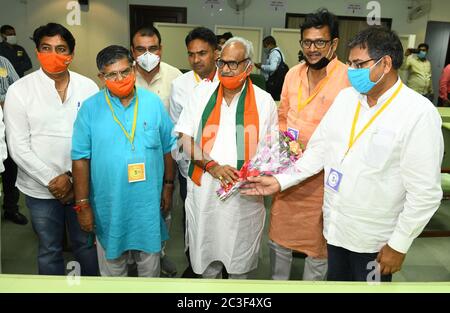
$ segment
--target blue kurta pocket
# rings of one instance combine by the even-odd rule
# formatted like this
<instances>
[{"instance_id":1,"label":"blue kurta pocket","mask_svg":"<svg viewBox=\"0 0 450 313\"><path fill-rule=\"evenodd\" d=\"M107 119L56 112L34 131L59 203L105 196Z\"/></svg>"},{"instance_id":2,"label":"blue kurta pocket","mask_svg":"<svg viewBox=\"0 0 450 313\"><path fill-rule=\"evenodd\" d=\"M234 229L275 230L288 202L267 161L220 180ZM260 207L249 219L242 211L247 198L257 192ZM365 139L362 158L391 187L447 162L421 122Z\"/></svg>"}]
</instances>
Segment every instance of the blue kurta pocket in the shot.
<instances>
[{"instance_id":1,"label":"blue kurta pocket","mask_svg":"<svg viewBox=\"0 0 450 313\"><path fill-rule=\"evenodd\" d=\"M147 129L144 131L143 138L144 136L143 140L144 146L147 148L153 149L157 149L161 147L161 141L158 129Z\"/></svg>"}]
</instances>

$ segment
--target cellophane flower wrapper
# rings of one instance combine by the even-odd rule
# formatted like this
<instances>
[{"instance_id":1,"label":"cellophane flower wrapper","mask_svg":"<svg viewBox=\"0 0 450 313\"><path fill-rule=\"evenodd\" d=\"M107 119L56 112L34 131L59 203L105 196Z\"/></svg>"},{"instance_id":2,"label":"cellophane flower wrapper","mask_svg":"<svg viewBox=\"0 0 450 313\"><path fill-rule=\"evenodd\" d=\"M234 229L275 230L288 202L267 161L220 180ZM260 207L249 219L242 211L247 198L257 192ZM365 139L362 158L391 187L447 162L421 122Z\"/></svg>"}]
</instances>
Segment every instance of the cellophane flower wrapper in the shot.
<instances>
[{"instance_id":1,"label":"cellophane flower wrapper","mask_svg":"<svg viewBox=\"0 0 450 313\"><path fill-rule=\"evenodd\" d=\"M246 177L257 176L262 176L280 174L293 174L299 171L295 167L295 163L302 155L303 148L300 142L296 141L291 133L282 131L278 131L280 132L266 136L265 141L260 145L256 154L252 159L244 163L244 164L239 172L239 181L235 183L231 183L224 187L219 188L216 192L220 200L224 201L233 195L237 193L240 188L248 182Z\"/></svg>"}]
</instances>

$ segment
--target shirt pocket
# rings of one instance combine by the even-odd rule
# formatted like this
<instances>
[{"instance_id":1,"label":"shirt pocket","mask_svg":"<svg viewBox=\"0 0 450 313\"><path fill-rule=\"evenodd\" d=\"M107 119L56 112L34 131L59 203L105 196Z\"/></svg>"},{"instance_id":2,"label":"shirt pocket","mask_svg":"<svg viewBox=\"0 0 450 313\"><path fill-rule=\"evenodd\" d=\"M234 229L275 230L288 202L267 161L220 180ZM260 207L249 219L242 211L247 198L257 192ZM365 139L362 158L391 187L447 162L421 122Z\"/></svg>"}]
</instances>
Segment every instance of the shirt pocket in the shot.
<instances>
[{"instance_id":1,"label":"shirt pocket","mask_svg":"<svg viewBox=\"0 0 450 313\"><path fill-rule=\"evenodd\" d=\"M157 149L161 147L161 141L159 131L159 129L155 128L154 129L150 128L145 130L144 129L143 140L144 146L149 149Z\"/></svg>"},{"instance_id":2,"label":"shirt pocket","mask_svg":"<svg viewBox=\"0 0 450 313\"><path fill-rule=\"evenodd\" d=\"M384 129L378 129L369 134L369 139L366 143L363 156L365 162L371 167L379 169L383 168L390 157L393 151L395 143L395 134L392 130Z\"/></svg>"}]
</instances>

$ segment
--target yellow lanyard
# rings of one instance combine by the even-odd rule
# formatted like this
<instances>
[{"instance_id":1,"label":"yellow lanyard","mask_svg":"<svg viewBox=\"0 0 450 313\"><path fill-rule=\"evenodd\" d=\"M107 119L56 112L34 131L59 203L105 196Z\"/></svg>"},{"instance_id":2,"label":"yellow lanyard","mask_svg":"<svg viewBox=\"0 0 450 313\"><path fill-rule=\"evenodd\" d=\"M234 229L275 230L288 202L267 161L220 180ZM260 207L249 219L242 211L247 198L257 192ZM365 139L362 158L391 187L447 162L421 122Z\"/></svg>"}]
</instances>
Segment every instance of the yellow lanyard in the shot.
<instances>
[{"instance_id":1,"label":"yellow lanyard","mask_svg":"<svg viewBox=\"0 0 450 313\"><path fill-rule=\"evenodd\" d=\"M320 81L318 86L316 86L315 90L311 96L307 98L307 100L303 102L301 102L302 94L302 81L300 81L300 84L298 94L298 111L296 112L299 112L311 102L323 88L324 87L336 68L338 64L336 64L330 72L325 78Z\"/></svg>"},{"instance_id":2,"label":"yellow lanyard","mask_svg":"<svg viewBox=\"0 0 450 313\"><path fill-rule=\"evenodd\" d=\"M114 109L111 104L109 97L108 97L106 89L105 90L105 98L108 105L112 113L113 118L114 120L120 127L129 141L131 145L133 152L134 150L134 139L136 127L137 120L138 106L138 100L137 91L135 91L136 93L136 102L134 110L134 113L131 136L124 127L115 114Z\"/></svg>"},{"instance_id":3,"label":"yellow lanyard","mask_svg":"<svg viewBox=\"0 0 450 313\"><path fill-rule=\"evenodd\" d=\"M401 81L400 80L400 84L393 94L381 107L355 137L355 130L359 115L361 104L359 100L358 103L354 117L349 141L348 146L348 148L344 156L345 157L348 153L351 148L354 144L359 138L367 129L374 121L387 107L393 100L398 94L403 85Z\"/></svg>"},{"instance_id":4,"label":"yellow lanyard","mask_svg":"<svg viewBox=\"0 0 450 313\"><path fill-rule=\"evenodd\" d=\"M202 80L200 78L196 72L193 72L194 74L195 79L198 85L198 83Z\"/></svg>"}]
</instances>

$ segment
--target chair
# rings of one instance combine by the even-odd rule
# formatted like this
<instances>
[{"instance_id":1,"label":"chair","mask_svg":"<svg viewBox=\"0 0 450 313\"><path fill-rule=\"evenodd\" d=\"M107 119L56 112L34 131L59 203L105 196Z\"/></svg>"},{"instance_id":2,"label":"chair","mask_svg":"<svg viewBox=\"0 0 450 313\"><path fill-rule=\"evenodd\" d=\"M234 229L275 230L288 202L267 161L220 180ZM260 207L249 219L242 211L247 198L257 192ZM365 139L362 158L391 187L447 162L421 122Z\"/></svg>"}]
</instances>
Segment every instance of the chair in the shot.
<instances>
[{"instance_id":1,"label":"chair","mask_svg":"<svg viewBox=\"0 0 450 313\"><path fill-rule=\"evenodd\" d=\"M266 90L266 88L265 79L263 75L259 74L251 73L250 76L251 81L252 79L253 84L259 87L264 90Z\"/></svg>"}]
</instances>

